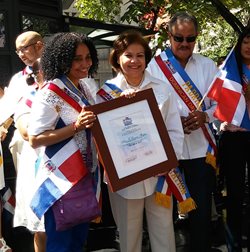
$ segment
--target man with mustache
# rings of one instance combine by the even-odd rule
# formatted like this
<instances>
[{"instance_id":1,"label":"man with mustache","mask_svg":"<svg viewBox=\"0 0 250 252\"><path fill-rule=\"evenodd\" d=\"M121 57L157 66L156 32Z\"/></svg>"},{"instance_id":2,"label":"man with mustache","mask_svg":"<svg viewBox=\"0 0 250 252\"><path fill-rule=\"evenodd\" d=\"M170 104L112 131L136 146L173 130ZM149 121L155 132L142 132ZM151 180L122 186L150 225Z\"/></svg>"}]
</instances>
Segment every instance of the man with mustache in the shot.
<instances>
[{"instance_id":1,"label":"man with mustache","mask_svg":"<svg viewBox=\"0 0 250 252\"><path fill-rule=\"evenodd\" d=\"M189 251L194 252L208 252L211 248L211 234L210 229L212 193L214 178L215 174L211 164L215 165L215 159L216 147L214 138L210 130L209 124L214 120L213 114L215 105L208 98L202 99L214 77L218 70L214 62L210 59L198 54L193 53L198 32L198 24L196 18L191 14L184 12L179 12L174 15L169 22L169 29L168 33L171 46L164 51L158 56L151 60L148 67L149 72L155 77L162 80L162 85L168 85L176 99L178 108L180 114L185 135L183 149L182 157L179 161L179 167L183 170L188 188L192 197L196 203L197 208L189 213L190 235Z\"/></svg>"}]
</instances>

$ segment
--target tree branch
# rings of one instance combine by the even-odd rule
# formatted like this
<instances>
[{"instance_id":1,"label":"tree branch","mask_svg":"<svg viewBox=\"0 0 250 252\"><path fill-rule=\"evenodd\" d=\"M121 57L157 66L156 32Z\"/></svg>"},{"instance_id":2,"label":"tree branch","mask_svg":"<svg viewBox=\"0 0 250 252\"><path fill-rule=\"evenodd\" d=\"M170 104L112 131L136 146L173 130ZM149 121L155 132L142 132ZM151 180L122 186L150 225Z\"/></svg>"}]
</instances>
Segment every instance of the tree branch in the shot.
<instances>
[{"instance_id":1,"label":"tree branch","mask_svg":"<svg viewBox=\"0 0 250 252\"><path fill-rule=\"evenodd\" d=\"M219 13L226 21L237 33L241 33L244 29L245 28L244 26L238 18L230 12L230 10L219 0L211 0L211 2L215 7L218 11Z\"/></svg>"}]
</instances>

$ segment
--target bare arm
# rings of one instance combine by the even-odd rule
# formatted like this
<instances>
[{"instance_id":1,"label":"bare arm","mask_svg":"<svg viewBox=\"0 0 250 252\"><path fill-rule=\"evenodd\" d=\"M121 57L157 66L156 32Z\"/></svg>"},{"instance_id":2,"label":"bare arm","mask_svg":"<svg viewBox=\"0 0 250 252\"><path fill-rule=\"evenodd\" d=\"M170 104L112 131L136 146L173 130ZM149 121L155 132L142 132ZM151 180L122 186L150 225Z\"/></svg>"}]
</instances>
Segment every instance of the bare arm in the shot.
<instances>
[{"instance_id":1,"label":"bare arm","mask_svg":"<svg viewBox=\"0 0 250 252\"><path fill-rule=\"evenodd\" d=\"M95 120L96 120L96 116L90 111L86 111L82 110L80 114L78 116L76 122L59 129L51 130L46 131L38 135L34 136L29 136L29 141L32 147L35 148L42 146L47 146L55 144L60 142L73 136L75 133L92 127Z\"/></svg>"},{"instance_id":2,"label":"bare arm","mask_svg":"<svg viewBox=\"0 0 250 252\"><path fill-rule=\"evenodd\" d=\"M27 130L28 126L29 117L29 113L25 114L24 114L18 118L15 125L19 131L22 137L25 141L28 141L29 139Z\"/></svg>"}]
</instances>

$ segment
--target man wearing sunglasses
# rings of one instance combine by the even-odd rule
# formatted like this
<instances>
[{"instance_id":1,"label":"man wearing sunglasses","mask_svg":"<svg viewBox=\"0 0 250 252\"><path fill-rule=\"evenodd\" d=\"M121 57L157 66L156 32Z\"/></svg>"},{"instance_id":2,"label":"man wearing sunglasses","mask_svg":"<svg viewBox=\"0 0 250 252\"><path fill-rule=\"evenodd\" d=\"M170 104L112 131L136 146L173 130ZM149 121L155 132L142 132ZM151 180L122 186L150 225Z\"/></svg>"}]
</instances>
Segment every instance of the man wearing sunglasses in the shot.
<instances>
[{"instance_id":1,"label":"man wearing sunglasses","mask_svg":"<svg viewBox=\"0 0 250 252\"><path fill-rule=\"evenodd\" d=\"M215 63L210 59L198 54L193 53L198 32L198 24L196 18L191 14L184 12L179 12L174 15L169 22L169 31L168 33L171 47L152 59L148 67L149 72L155 77L162 80L163 85L171 89L172 94L176 98L178 109L181 117L185 135L183 149L182 158L179 162L179 166L184 173L187 185L191 195L196 203L197 208L188 214L190 226L189 232L190 236L189 251L194 252L211 252L211 234L210 230L211 222L211 206L213 183L215 174L211 165L215 160L214 154L216 150L215 140L211 132L209 125L214 119L213 114L215 105L208 98L202 99L218 70Z\"/></svg>"},{"instance_id":2,"label":"man wearing sunglasses","mask_svg":"<svg viewBox=\"0 0 250 252\"><path fill-rule=\"evenodd\" d=\"M31 67L36 60L41 57L43 46L43 41L42 36L38 33L34 31L28 31L21 34L17 37L15 42L16 46L16 52L18 56L25 65L25 68L17 73L12 77L8 86L6 89L3 97L0 101L0 125L9 117L13 115L19 100L20 100L25 92L27 87L26 76L33 71ZM16 131L14 135L10 144L10 149L12 153L15 168L17 168L17 155L21 150L21 144L22 140L17 131Z\"/></svg>"}]
</instances>

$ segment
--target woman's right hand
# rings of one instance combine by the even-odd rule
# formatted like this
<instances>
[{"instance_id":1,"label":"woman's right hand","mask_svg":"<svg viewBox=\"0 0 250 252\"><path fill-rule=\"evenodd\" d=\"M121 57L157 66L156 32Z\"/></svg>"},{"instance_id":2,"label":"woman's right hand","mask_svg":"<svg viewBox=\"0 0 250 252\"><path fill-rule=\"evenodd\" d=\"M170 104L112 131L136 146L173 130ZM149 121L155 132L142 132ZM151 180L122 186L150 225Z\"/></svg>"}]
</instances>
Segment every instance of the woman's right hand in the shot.
<instances>
[{"instance_id":1,"label":"woman's right hand","mask_svg":"<svg viewBox=\"0 0 250 252\"><path fill-rule=\"evenodd\" d=\"M127 98L131 98L135 96L136 95L136 91L133 89L126 89L128 90L124 90L120 95L121 96L125 96Z\"/></svg>"},{"instance_id":2,"label":"woman's right hand","mask_svg":"<svg viewBox=\"0 0 250 252\"><path fill-rule=\"evenodd\" d=\"M75 121L75 126L77 130L78 131L87 129L92 127L96 119L96 115L91 111L85 111L83 108L82 110L78 116L76 122Z\"/></svg>"}]
</instances>

